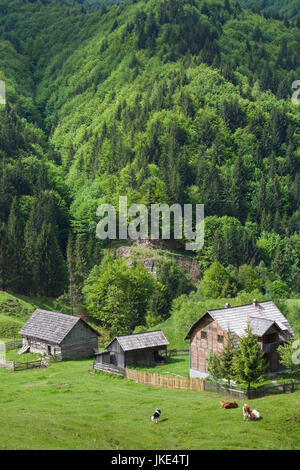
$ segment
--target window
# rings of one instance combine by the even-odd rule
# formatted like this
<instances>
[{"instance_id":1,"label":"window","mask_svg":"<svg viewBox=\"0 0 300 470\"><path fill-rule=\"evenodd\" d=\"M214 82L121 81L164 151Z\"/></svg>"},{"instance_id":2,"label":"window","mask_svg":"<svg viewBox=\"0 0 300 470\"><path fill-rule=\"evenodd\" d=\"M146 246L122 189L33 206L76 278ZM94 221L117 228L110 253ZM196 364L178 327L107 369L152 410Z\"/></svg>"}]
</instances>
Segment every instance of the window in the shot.
<instances>
[{"instance_id":1,"label":"window","mask_svg":"<svg viewBox=\"0 0 300 470\"><path fill-rule=\"evenodd\" d=\"M218 343L223 343L223 341L224 337L222 335L218 335Z\"/></svg>"},{"instance_id":2,"label":"window","mask_svg":"<svg viewBox=\"0 0 300 470\"><path fill-rule=\"evenodd\" d=\"M201 331L201 339L207 339L207 332L203 331Z\"/></svg>"}]
</instances>

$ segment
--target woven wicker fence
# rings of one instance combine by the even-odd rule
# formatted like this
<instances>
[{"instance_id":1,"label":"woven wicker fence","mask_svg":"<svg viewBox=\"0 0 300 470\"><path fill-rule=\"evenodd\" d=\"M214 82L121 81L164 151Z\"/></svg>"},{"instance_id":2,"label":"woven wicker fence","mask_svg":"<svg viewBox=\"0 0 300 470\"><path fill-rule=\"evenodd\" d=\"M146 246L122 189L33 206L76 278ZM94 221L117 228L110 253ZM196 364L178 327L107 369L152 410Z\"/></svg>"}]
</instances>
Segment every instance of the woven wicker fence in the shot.
<instances>
[{"instance_id":1,"label":"woven wicker fence","mask_svg":"<svg viewBox=\"0 0 300 470\"><path fill-rule=\"evenodd\" d=\"M172 375L161 375L156 373L152 373L130 369L126 368L126 372L125 377L128 379L133 380L137 382L158 387L164 387L170 389L180 389L187 390L204 391L204 387L203 380Z\"/></svg>"}]
</instances>

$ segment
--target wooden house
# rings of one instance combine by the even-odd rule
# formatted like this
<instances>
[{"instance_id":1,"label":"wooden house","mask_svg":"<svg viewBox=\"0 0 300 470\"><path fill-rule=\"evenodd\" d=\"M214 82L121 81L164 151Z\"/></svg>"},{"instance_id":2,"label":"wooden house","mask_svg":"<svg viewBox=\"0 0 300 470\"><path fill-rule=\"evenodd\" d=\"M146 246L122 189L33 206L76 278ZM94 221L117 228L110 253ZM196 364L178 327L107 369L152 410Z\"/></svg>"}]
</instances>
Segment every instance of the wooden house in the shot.
<instances>
[{"instance_id":1,"label":"wooden house","mask_svg":"<svg viewBox=\"0 0 300 470\"><path fill-rule=\"evenodd\" d=\"M113 339L106 348L106 352L100 352L96 354L96 359L94 365L95 368L101 368L101 364L108 365L112 365L120 368L124 368L131 365L138 364L152 365L156 363L159 363L164 359L160 356L159 351L166 350L169 343L165 336L161 330L123 336L119 336Z\"/></svg>"},{"instance_id":2,"label":"wooden house","mask_svg":"<svg viewBox=\"0 0 300 470\"><path fill-rule=\"evenodd\" d=\"M203 378L208 376L207 369L207 360L209 353L215 354L222 351L224 342L226 339L226 333L230 330L237 341L243 336L249 324L253 333L257 338L265 355L268 364L268 368L267 372L276 372L282 369L277 350L278 346L294 336L291 326L284 316L272 301L258 303L255 299L252 304L234 307L232 307L228 304L222 309L208 311L198 320L192 325L185 339L190 341L190 377Z\"/></svg>"},{"instance_id":3,"label":"wooden house","mask_svg":"<svg viewBox=\"0 0 300 470\"><path fill-rule=\"evenodd\" d=\"M44 354L50 356L59 356L63 359L69 359L86 357L91 356L98 350L98 339L99 333L78 317L40 309L36 309L31 317L19 332L23 338L23 346L19 353L31 352Z\"/></svg>"}]
</instances>

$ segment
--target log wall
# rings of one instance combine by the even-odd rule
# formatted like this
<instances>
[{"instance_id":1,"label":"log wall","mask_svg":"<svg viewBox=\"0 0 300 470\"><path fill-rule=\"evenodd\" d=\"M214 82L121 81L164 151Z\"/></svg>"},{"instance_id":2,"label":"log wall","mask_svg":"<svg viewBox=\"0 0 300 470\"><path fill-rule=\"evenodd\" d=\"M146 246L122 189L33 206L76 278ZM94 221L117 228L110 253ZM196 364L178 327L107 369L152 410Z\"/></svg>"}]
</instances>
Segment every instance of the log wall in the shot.
<instances>
[{"instance_id":1,"label":"log wall","mask_svg":"<svg viewBox=\"0 0 300 470\"><path fill-rule=\"evenodd\" d=\"M88 339L75 340L71 342L63 343L61 345L61 355L62 359L71 359L82 358L86 357L93 356L95 352L98 348L98 338L96 335L92 338Z\"/></svg>"},{"instance_id":2,"label":"log wall","mask_svg":"<svg viewBox=\"0 0 300 470\"><path fill-rule=\"evenodd\" d=\"M199 323L198 327L196 327L191 338L190 349L190 368L203 373L207 373L207 360L209 353L217 353L223 350L223 343L218 342L218 336L222 336L224 342L225 338L225 333L221 328L216 322L209 318L203 318L203 321ZM202 339L201 332L205 332L207 337Z\"/></svg>"}]
</instances>

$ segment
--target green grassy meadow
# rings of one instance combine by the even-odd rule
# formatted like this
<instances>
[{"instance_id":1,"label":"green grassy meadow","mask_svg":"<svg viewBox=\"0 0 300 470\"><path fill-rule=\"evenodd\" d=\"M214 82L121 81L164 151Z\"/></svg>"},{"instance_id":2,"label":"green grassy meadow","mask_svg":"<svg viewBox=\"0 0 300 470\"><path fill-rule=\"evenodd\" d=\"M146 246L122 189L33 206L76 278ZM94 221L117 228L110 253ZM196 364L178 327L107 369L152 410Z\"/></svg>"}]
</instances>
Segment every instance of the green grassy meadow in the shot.
<instances>
[{"instance_id":1,"label":"green grassy meadow","mask_svg":"<svg viewBox=\"0 0 300 470\"><path fill-rule=\"evenodd\" d=\"M186 356L176 356L168 357L165 364L160 364L153 366L148 366L138 365L130 368L132 368L143 371L149 371L147 372L162 374L162 375L167 374L179 375L182 376L189 377L189 355Z\"/></svg>"},{"instance_id":2,"label":"green grassy meadow","mask_svg":"<svg viewBox=\"0 0 300 470\"><path fill-rule=\"evenodd\" d=\"M225 410L220 408L219 402L223 397L213 393L163 389L143 385L121 378L92 372L92 360L57 362L47 369L36 369L12 373L0 368L0 449L54 449L111 449L115 450L136 449L167 449L181 450L206 449L300 449L299 425L300 421L299 403L300 393L273 396L251 401L250 406L259 410L264 418L259 422L243 422L241 407L244 403L239 399L239 409ZM158 425L151 422L150 417L156 407L162 408L162 417Z\"/></svg>"}]
</instances>

